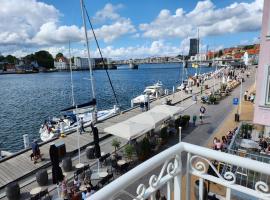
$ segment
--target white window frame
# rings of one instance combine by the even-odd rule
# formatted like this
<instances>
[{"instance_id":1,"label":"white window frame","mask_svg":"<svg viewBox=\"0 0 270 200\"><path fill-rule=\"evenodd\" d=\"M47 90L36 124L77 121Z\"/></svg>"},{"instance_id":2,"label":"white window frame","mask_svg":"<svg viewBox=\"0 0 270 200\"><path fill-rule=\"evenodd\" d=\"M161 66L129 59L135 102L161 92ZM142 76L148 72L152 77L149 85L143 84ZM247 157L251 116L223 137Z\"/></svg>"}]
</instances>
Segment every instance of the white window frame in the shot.
<instances>
[{"instance_id":1,"label":"white window frame","mask_svg":"<svg viewBox=\"0 0 270 200\"><path fill-rule=\"evenodd\" d=\"M270 106L270 90L269 92L270 88L270 65L267 65L267 77L266 81L267 79L266 84L266 92L265 101L265 105L266 105Z\"/></svg>"}]
</instances>

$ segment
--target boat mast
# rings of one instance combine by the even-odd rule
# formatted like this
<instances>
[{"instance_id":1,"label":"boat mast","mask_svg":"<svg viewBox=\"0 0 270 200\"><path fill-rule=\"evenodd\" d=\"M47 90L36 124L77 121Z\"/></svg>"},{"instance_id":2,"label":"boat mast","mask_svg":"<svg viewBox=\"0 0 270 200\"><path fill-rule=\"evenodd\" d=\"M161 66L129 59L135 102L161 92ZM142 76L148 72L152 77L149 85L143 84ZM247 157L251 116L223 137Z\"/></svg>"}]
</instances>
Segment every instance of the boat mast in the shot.
<instances>
[{"instance_id":1,"label":"boat mast","mask_svg":"<svg viewBox=\"0 0 270 200\"><path fill-rule=\"evenodd\" d=\"M73 79L72 64L71 57L70 44L70 40L69 42L69 55L70 59L69 57L70 72L71 84L71 88L72 102L72 106L75 106L74 91Z\"/></svg>"},{"instance_id":2,"label":"boat mast","mask_svg":"<svg viewBox=\"0 0 270 200\"><path fill-rule=\"evenodd\" d=\"M95 96L94 83L94 79L93 74L92 65L90 57L89 43L88 39L88 35L86 26L85 17L85 10L83 4L84 6L83 0L80 0L81 5L82 17L84 29L85 39L87 51L88 60L90 75L91 87L92 91L92 95L93 99L97 98Z\"/></svg>"},{"instance_id":3,"label":"boat mast","mask_svg":"<svg viewBox=\"0 0 270 200\"><path fill-rule=\"evenodd\" d=\"M92 65L91 61L90 56L89 44L87 31L85 19L86 16L85 15L84 3L83 0L80 0L81 9L82 15L83 24L84 28L85 39L87 50L88 61L89 67L90 77L92 93L92 98L95 99L96 99L94 87L94 81L93 74ZM91 121L94 121L95 123L96 119L97 112L96 110L96 106L95 104L93 108L94 112L93 111L94 115L94 119Z\"/></svg>"},{"instance_id":4,"label":"boat mast","mask_svg":"<svg viewBox=\"0 0 270 200\"><path fill-rule=\"evenodd\" d=\"M198 39L197 44L197 56L198 54L197 60L197 64L196 73L198 76L198 70L199 64L198 63L200 54L199 56L199 42L200 44L199 39L199 27L197 30L197 41Z\"/></svg>"}]
</instances>

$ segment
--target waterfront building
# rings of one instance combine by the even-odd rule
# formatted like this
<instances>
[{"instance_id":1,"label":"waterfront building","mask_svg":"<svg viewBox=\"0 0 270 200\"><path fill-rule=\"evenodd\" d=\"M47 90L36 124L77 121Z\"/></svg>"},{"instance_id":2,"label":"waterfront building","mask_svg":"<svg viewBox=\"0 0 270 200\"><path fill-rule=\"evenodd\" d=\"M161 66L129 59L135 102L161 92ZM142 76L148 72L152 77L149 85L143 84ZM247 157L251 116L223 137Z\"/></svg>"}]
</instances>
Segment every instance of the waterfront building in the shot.
<instances>
[{"instance_id":1,"label":"waterfront building","mask_svg":"<svg viewBox=\"0 0 270 200\"><path fill-rule=\"evenodd\" d=\"M207 55L205 53L201 53L199 54L194 55L196 56L191 56L190 59L190 61L206 61Z\"/></svg>"},{"instance_id":2,"label":"waterfront building","mask_svg":"<svg viewBox=\"0 0 270 200\"><path fill-rule=\"evenodd\" d=\"M191 38L193 39L190 39L190 43L189 56L196 56L194 55L198 54L199 46L199 39L195 38Z\"/></svg>"},{"instance_id":3,"label":"waterfront building","mask_svg":"<svg viewBox=\"0 0 270 200\"><path fill-rule=\"evenodd\" d=\"M57 57L54 62L54 66L57 70L61 71L64 70L68 70L69 68L69 63L68 59L63 56L59 57Z\"/></svg>"},{"instance_id":4,"label":"waterfront building","mask_svg":"<svg viewBox=\"0 0 270 200\"><path fill-rule=\"evenodd\" d=\"M256 83L256 91L255 106L254 119L254 123L259 124L264 126L264 133L268 136L270 136L270 84L270 58L269 54L270 50L270 39L269 41L270 35L270 1L264 1L263 23L261 35L260 39L261 43L259 57L259 63L257 72Z\"/></svg>"},{"instance_id":5,"label":"waterfront building","mask_svg":"<svg viewBox=\"0 0 270 200\"><path fill-rule=\"evenodd\" d=\"M76 69L81 70L85 70L89 69L89 65L88 58L74 57L74 65Z\"/></svg>"}]
</instances>

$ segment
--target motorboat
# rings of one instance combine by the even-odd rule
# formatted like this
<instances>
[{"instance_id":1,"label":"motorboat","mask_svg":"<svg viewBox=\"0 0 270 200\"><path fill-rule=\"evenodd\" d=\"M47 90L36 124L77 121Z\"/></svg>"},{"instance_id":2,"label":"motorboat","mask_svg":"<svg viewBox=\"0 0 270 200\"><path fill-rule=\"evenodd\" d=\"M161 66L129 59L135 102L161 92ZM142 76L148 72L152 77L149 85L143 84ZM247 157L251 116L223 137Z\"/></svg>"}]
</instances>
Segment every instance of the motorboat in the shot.
<instances>
[{"instance_id":1,"label":"motorboat","mask_svg":"<svg viewBox=\"0 0 270 200\"><path fill-rule=\"evenodd\" d=\"M143 103L149 100L150 101L155 99L159 97L164 95L165 94L165 90L161 81L158 81L158 82L150 86L147 86L142 94L136 97L131 100L131 107L132 107L141 103Z\"/></svg>"},{"instance_id":2,"label":"motorboat","mask_svg":"<svg viewBox=\"0 0 270 200\"><path fill-rule=\"evenodd\" d=\"M44 142L56 137L59 137L61 132L65 133L65 134L76 131L79 125L80 127L81 123L80 121L84 122L83 123L83 126L86 127L91 125L93 115L93 111L81 112L83 110L87 110L85 109L77 109L72 112L68 112L64 113L61 117L57 118L55 117L51 119L47 120L42 124L40 129L39 131L41 140ZM106 110L98 111L97 114L97 122L103 121L104 120L112 116L113 116L119 112L119 108L115 106L113 107L115 108Z\"/></svg>"}]
</instances>

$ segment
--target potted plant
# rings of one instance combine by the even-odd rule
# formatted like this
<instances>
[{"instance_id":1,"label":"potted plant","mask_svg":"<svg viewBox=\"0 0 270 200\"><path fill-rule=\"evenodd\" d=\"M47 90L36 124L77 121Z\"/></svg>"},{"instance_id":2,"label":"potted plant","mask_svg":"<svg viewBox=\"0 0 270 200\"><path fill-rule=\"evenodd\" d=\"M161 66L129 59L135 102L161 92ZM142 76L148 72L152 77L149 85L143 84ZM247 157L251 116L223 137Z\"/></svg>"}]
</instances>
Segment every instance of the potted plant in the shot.
<instances>
[{"instance_id":1,"label":"potted plant","mask_svg":"<svg viewBox=\"0 0 270 200\"><path fill-rule=\"evenodd\" d=\"M167 127L163 127L160 132L160 136L162 140L163 145L165 143L166 143L168 138Z\"/></svg>"},{"instance_id":2,"label":"potted plant","mask_svg":"<svg viewBox=\"0 0 270 200\"><path fill-rule=\"evenodd\" d=\"M117 149L119 149L119 148L121 144L121 143L118 139L114 138L112 141L112 145L115 149L114 153L116 154Z\"/></svg>"},{"instance_id":3,"label":"potted plant","mask_svg":"<svg viewBox=\"0 0 270 200\"><path fill-rule=\"evenodd\" d=\"M144 161L145 160L150 156L151 148L149 139L145 137L141 142L140 145L139 159Z\"/></svg>"},{"instance_id":4,"label":"potted plant","mask_svg":"<svg viewBox=\"0 0 270 200\"><path fill-rule=\"evenodd\" d=\"M214 95L210 95L209 98L209 103L211 104L215 104L216 103L216 99Z\"/></svg>"},{"instance_id":5,"label":"potted plant","mask_svg":"<svg viewBox=\"0 0 270 200\"><path fill-rule=\"evenodd\" d=\"M182 118L182 124L181 122L182 127L187 127L189 124L190 119L190 115L184 115Z\"/></svg>"},{"instance_id":6,"label":"potted plant","mask_svg":"<svg viewBox=\"0 0 270 200\"><path fill-rule=\"evenodd\" d=\"M132 159L132 157L135 151L134 148L134 146L130 144L127 144L125 147L124 152L125 150L125 155L126 155L128 160L131 161Z\"/></svg>"}]
</instances>

